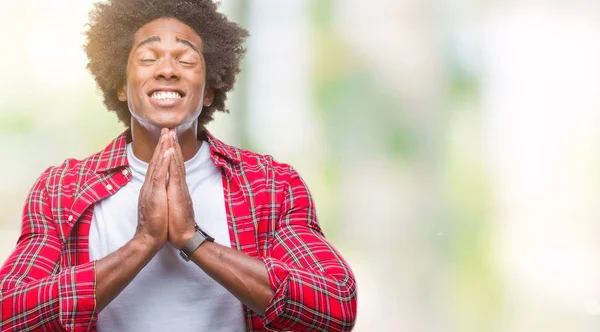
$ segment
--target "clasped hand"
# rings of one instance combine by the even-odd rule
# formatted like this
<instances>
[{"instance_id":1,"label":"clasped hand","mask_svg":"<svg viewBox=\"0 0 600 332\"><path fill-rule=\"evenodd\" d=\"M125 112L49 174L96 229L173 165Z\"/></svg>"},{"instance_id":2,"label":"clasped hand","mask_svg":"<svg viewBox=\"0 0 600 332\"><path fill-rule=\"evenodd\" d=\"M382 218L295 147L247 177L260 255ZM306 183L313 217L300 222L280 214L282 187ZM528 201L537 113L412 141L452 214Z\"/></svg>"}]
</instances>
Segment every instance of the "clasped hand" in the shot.
<instances>
[{"instance_id":1,"label":"clasped hand","mask_svg":"<svg viewBox=\"0 0 600 332\"><path fill-rule=\"evenodd\" d=\"M195 231L195 222L193 206L186 182L184 160L177 136L173 130L163 129L160 138L148 167L144 183L141 189L138 204L138 224L135 236L140 237L144 242L155 250L159 250L167 242L171 243L176 249L181 249L193 235Z\"/></svg>"}]
</instances>

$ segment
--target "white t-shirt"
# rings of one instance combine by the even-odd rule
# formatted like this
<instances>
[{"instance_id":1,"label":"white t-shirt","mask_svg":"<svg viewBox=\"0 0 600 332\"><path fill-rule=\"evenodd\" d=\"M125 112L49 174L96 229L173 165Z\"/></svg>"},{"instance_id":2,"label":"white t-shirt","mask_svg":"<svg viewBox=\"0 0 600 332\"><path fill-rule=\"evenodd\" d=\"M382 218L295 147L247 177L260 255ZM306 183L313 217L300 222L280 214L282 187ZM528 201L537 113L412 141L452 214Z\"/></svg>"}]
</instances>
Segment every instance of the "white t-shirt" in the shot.
<instances>
[{"instance_id":1,"label":"white t-shirt","mask_svg":"<svg viewBox=\"0 0 600 332\"><path fill-rule=\"evenodd\" d=\"M241 302L192 262L185 262L174 247L167 243L125 289L100 313L97 327L99 332L134 331L245 331L245 321ZM115 194L97 203L94 208L89 237L90 259L98 260L114 252L131 240L136 230L139 192L144 180L148 165L134 156L131 144L127 144L127 150L132 180ZM226 216L221 171L211 162L208 144L204 141L197 154L185 163L186 173L186 180L193 202L196 220L199 226L215 238L215 242L230 247L230 238Z\"/></svg>"}]
</instances>

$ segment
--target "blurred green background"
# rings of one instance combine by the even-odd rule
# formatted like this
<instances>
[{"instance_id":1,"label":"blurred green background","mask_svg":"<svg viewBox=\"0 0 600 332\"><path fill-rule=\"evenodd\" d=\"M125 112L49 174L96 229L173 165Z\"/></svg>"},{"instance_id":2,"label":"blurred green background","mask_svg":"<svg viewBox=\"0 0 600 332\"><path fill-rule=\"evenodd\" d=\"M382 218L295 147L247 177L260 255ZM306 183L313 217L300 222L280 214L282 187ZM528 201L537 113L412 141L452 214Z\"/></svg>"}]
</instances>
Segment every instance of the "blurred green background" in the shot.
<instances>
[{"instance_id":1,"label":"blurred green background","mask_svg":"<svg viewBox=\"0 0 600 332\"><path fill-rule=\"evenodd\" d=\"M220 9L249 30L248 53L236 89L229 96L230 114L218 114L209 129L225 142L272 156L295 166L311 188L325 234L346 257L357 276L359 291L358 331L597 331L600 327L600 173L600 3L595 1L351 0L224 0ZM6 260L19 235L21 210L27 192L41 171L70 157L83 158L100 150L125 128L106 110L86 66L82 48L85 25L92 1L0 0L0 156L0 261Z\"/></svg>"}]
</instances>

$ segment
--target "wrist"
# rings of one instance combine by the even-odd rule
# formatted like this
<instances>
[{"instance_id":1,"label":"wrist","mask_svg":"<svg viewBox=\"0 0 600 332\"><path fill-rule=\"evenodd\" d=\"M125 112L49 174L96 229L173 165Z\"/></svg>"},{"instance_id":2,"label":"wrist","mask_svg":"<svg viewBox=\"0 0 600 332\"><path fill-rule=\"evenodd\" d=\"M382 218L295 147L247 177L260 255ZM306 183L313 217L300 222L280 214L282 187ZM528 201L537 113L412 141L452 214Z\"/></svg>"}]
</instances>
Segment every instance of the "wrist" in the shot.
<instances>
[{"instance_id":1,"label":"wrist","mask_svg":"<svg viewBox=\"0 0 600 332\"><path fill-rule=\"evenodd\" d=\"M196 227L196 225L195 221L191 221L193 222L187 224L184 231L174 232L174 235L178 233L178 236L174 236L169 239L169 241L173 247L177 249L177 250L181 250L191 238L195 236L196 230L195 225Z\"/></svg>"},{"instance_id":2,"label":"wrist","mask_svg":"<svg viewBox=\"0 0 600 332\"><path fill-rule=\"evenodd\" d=\"M208 242L213 242L214 238L204 231L198 226L196 224L193 235L180 250L180 254L182 258L186 261L190 260L192 255L203 243Z\"/></svg>"},{"instance_id":3,"label":"wrist","mask_svg":"<svg viewBox=\"0 0 600 332\"><path fill-rule=\"evenodd\" d=\"M187 230L176 242L176 243L171 244L178 250L181 250L190 239L194 236L196 231L195 230L193 227L191 230Z\"/></svg>"},{"instance_id":4,"label":"wrist","mask_svg":"<svg viewBox=\"0 0 600 332\"><path fill-rule=\"evenodd\" d=\"M141 252L145 253L149 253L153 255L157 253L161 249L164 244L157 240L146 234L135 234L131 241Z\"/></svg>"}]
</instances>

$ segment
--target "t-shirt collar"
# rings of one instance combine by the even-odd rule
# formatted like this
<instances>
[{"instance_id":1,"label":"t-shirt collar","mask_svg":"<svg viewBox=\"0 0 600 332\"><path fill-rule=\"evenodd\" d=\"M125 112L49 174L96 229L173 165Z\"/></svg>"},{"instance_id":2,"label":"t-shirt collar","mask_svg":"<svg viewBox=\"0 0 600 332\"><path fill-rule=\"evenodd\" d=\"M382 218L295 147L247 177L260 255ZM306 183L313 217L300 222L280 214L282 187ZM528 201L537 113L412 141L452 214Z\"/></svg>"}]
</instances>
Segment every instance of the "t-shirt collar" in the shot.
<instances>
[{"instance_id":1,"label":"t-shirt collar","mask_svg":"<svg viewBox=\"0 0 600 332\"><path fill-rule=\"evenodd\" d=\"M131 134L128 128L107 145L100 154L96 168L96 173L108 173L116 169L129 166L127 156L127 142L131 140ZM210 149L211 159L216 166L227 167L241 163L240 152L235 148L217 139L207 130L198 134L199 138L207 142Z\"/></svg>"}]
</instances>

